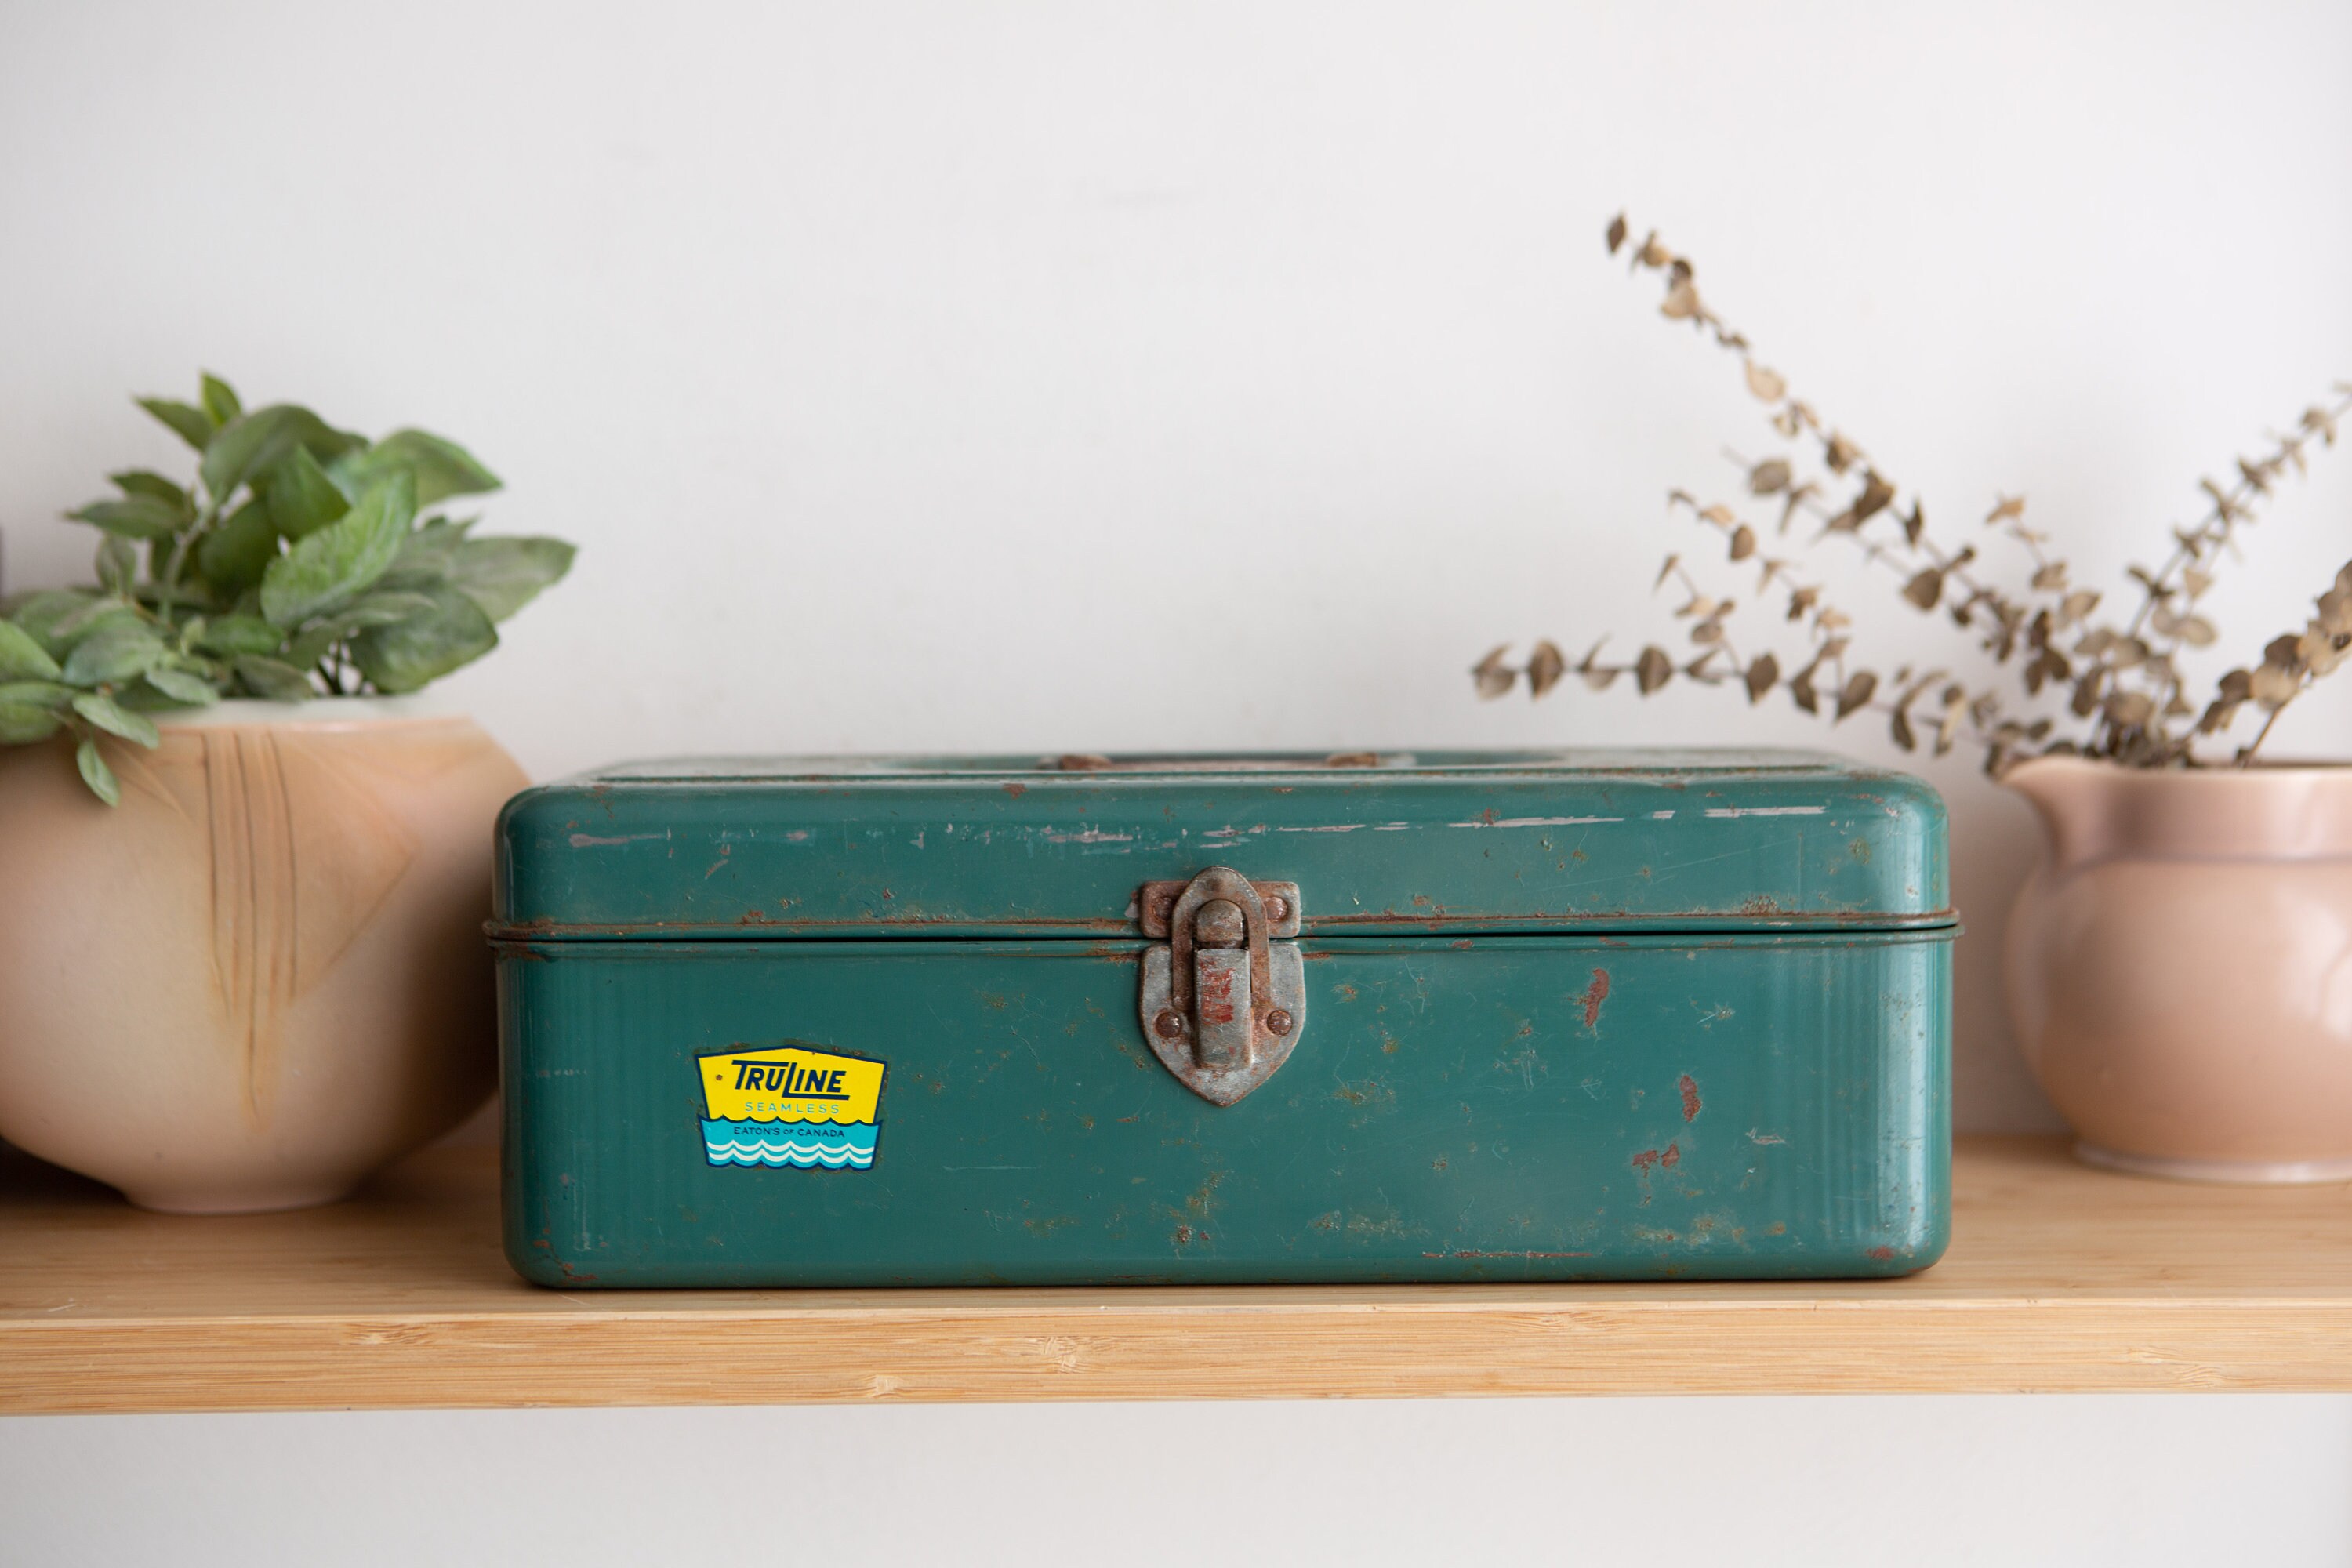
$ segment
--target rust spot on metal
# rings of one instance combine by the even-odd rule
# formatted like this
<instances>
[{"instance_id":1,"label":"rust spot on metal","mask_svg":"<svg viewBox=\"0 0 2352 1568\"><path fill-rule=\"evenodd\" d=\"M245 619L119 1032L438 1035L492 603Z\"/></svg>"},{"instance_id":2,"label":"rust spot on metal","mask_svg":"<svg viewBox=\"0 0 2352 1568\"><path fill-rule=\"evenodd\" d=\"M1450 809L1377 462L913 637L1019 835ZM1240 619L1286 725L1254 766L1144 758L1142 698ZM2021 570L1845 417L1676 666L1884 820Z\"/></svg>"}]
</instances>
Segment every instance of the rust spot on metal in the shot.
<instances>
[{"instance_id":1,"label":"rust spot on metal","mask_svg":"<svg viewBox=\"0 0 2352 1568\"><path fill-rule=\"evenodd\" d=\"M1683 1116L1685 1122L1693 1121L1702 1108L1701 1098L1694 1079L1686 1073L1678 1077L1677 1087L1681 1100Z\"/></svg>"},{"instance_id":2,"label":"rust spot on metal","mask_svg":"<svg viewBox=\"0 0 2352 1568\"><path fill-rule=\"evenodd\" d=\"M1016 799L1027 793L1028 785L1016 782L1007 782L1000 787L1011 797Z\"/></svg>"},{"instance_id":3,"label":"rust spot on metal","mask_svg":"<svg viewBox=\"0 0 2352 1568\"><path fill-rule=\"evenodd\" d=\"M1661 1167L1669 1169L1674 1168L1679 1162L1679 1154L1678 1142L1670 1142L1660 1160Z\"/></svg>"},{"instance_id":4,"label":"rust spot on metal","mask_svg":"<svg viewBox=\"0 0 2352 1568\"><path fill-rule=\"evenodd\" d=\"M1214 1194L1223 1178L1223 1171L1212 1171L1200 1188L1186 1198L1186 1206L1189 1211L1205 1215L1212 1210Z\"/></svg>"},{"instance_id":5,"label":"rust spot on metal","mask_svg":"<svg viewBox=\"0 0 2352 1568\"><path fill-rule=\"evenodd\" d=\"M1881 1245L1867 1249L1866 1256L1875 1260L1884 1261L1891 1260L1895 1255L1891 1247Z\"/></svg>"},{"instance_id":6,"label":"rust spot on metal","mask_svg":"<svg viewBox=\"0 0 2352 1568\"><path fill-rule=\"evenodd\" d=\"M1475 944L1472 940L1465 938L1454 942L1451 945L1454 950L1471 950Z\"/></svg>"},{"instance_id":7,"label":"rust spot on metal","mask_svg":"<svg viewBox=\"0 0 2352 1568\"><path fill-rule=\"evenodd\" d=\"M1603 1005L1610 992L1611 983L1606 969L1595 968L1591 972L1590 984L1581 995L1583 1025L1588 1029L1596 1029Z\"/></svg>"},{"instance_id":8,"label":"rust spot on metal","mask_svg":"<svg viewBox=\"0 0 2352 1568\"><path fill-rule=\"evenodd\" d=\"M1678 1142L1671 1142L1662 1151L1653 1148L1633 1155L1630 1163L1633 1168L1646 1173L1654 1168L1671 1169L1677 1165L1680 1160Z\"/></svg>"},{"instance_id":9,"label":"rust spot on metal","mask_svg":"<svg viewBox=\"0 0 2352 1568\"><path fill-rule=\"evenodd\" d=\"M1739 913L1746 915L1775 915L1782 912L1777 901L1769 895L1758 894L1743 901L1739 907Z\"/></svg>"}]
</instances>

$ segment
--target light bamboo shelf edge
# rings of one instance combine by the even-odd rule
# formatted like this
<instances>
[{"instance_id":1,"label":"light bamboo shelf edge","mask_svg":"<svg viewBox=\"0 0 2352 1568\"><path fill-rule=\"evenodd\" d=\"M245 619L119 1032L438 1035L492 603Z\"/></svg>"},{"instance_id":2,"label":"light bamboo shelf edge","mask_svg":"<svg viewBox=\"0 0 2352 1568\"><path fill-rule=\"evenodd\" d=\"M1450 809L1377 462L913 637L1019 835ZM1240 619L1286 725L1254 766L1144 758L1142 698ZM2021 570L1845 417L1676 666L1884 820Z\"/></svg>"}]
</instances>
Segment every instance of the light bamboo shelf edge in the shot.
<instances>
[{"instance_id":1,"label":"light bamboo shelf edge","mask_svg":"<svg viewBox=\"0 0 2352 1568\"><path fill-rule=\"evenodd\" d=\"M346 1205L293 1215L197 1221L140 1214L97 1188L17 1160L0 1166L0 1410L11 1413L824 1402L1717 1393L2352 1389L2352 1189L2236 1190L2155 1184L2077 1167L2054 1139L1963 1139L1956 1163L1955 1247L1942 1264L1908 1280L1833 1283L952 1291L550 1292L520 1283L497 1252L494 1158L483 1149L428 1152Z\"/></svg>"}]
</instances>

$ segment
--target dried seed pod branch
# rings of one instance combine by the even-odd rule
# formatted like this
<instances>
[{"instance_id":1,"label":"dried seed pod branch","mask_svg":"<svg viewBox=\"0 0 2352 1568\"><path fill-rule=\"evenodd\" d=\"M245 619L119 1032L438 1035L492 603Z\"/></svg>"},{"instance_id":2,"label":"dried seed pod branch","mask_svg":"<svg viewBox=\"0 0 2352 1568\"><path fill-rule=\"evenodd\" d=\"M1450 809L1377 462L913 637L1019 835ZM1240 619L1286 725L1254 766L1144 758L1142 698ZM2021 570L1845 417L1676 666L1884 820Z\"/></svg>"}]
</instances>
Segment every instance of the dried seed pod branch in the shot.
<instances>
[{"instance_id":1,"label":"dried seed pod branch","mask_svg":"<svg viewBox=\"0 0 2352 1568\"><path fill-rule=\"evenodd\" d=\"M1683 596L1674 612L1700 652L1679 667L1663 647L1649 646L1631 663L1606 663L1599 658L1605 637L1572 667L1555 643L1538 642L1523 668L1510 664L1508 645L1493 649L1474 670L1482 697L1505 696L1524 674L1532 698L1541 699L1571 672L1594 689L1605 689L1628 674L1642 695L1651 695L1678 676L1705 684L1739 683L1752 705L1784 685L1797 708L1836 723L1865 711L1885 716L1895 742L1906 751L1916 749L1924 724L1938 756L1950 751L1964 727L1989 748L2010 737L1995 733L1999 711L1990 694L1971 694L1939 670L1918 676L1906 666L1884 681L1874 669L1849 666L1851 618L1823 598L1821 584L1797 582L1787 560L1758 555L1757 530L1724 503L1704 504L1679 489L1668 500L1725 535L1730 563L1758 562L1759 597L1778 585L1786 593L1786 621L1802 625L1810 646L1795 670L1784 679L1778 653L1770 650L1743 658L1728 629L1739 604L1705 588L1678 552L1664 558L1653 591L1675 584ZM1922 700L1940 683L1940 693L1923 708Z\"/></svg>"},{"instance_id":2,"label":"dried seed pod branch","mask_svg":"<svg viewBox=\"0 0 2352 1568\"><path fill-rule=\"evenodd\" d=\"M2241 767L2250 764L2284 709L2352 657L2352 562L2338 572L2330 589L2317 597L2314 613L2302 632L2284 634L2265 646L2262 662L2252 669L2234 668L2221 678L2218 696L2197 727L2201 735L2227 727L2240 707L2250 701L2264 710L2266 716L2254 739L2237 752L2236 761Z\"/></svg>"},{"instance_id":3,"label":"dried seed pod branch","mask_svg":"<svg viewBox=\"0 0 2352 1568\"><path fill-rule=\"evenodd\" d=\"M1797 582L1792 560L1763 552L1764 531L1728 505L1670 491L1669 504L1724 535L1729 563L1758 563L1759 597L1779 586L1808 641L1801 668L1787 676L1770 649L1743 658L1729 634L1738 602L1708 592L1677 554L1668 556L1654 586L1675 583L1685 596L1675 613L1699 650L1684 664L1654 644L1627 664L1602 662L1603 637L1573 666L1553 642L1538 642L1524 668L1510 664L1508 644L1492 650L1474 671L1481 696L1502 697L1524 676L1538 699L1572 673L1598 690L1628 675L1645 697L1680 677L1707 685L1738 681L1752 704L1783 685L1799 709L1839 721L1865 710L1885 715L1895 743L1909 752L1930 722L1937 754L1948 752L1964 731L1985 748L1988 771L2036 751L2069 751L2145 767L2191 763L2193 740L2224 731L2248 702L2266 710L2262 730L2236 758L2249 763L2285 707L2344 661L2352 648L2352 563L2340 574L2304 630L2272 640L2259 667L2230 670L2191 730L2175 726L2199 712L2185 700L2179 655L2218 640L2197 605L2236 532L2289 472L2304 473L2310 441L2332 447L2341 421L2352 413L2352 384L2337 384L2335 402L2313 405L2259 458L2238 459L2235 482L2200 481L2211 505L2194 527L2173 529L2174 549L2158 570L2130 569L2142 597L2128 624L2091 621L2102 595L2069 583L2067 563L2046 549L2051 538L2025 523L2023 498L1997 496L1983 521L2031 560L2030 589L2014 595L1974 573L1978 548L1930 537L1918 497L1901 508L1902 490L1848 435L1821 418L1697 293L1692 262L1665 247L1653 230L1631 253L1633 268L1664 274L1663 316L1687 322L1740 358L1748 392L1771 407L1770 422L1791 453L1756 460L1727 453L1746 476L1748 500L1778 501L1775 537L1786 537L1801 512L1819 525L1805 548L1838 534L1901 579L1900 596L1923 613L1943 609L1999 667L2026 655L2019 675L2028 699L2066 690L2072 716L2090 722L2087 735L2053 737L2053 717L2010 717L1998 695L1937 669L1898 668L1884 682L1873 668L1848 666L1852 620L1824 599L1822 585ZM1610 253L1624 248L1630 230L1622 213L1606 232ZM1799 471L1806 447L1817 444L1820 472ZM1841 503L1830 492L1841 483L1856 487Z\"/></svg>"},{"instance_id":4,"label":"dried seed pod branch","mask_svg":"<svg viewBox=\"0 0 2352 1568\"><path fill-rule=\"evenodd\" d=\"M1810 544L1836 534L1853 541L1869 559L1903 574L1905 598L1926 614L1946 606L1961 627L1981 628L1983 647L2004 664L2018 652L2034 607L1971 573L1975 546L1944 544L1928 535L1923 501L1914 493L1907 510L1898 506L1902 488L1850 437L1791 392L1784 376L1759 362L1746 335L1733 329L1705 301L1696 288L1694 263L1664 245L1654 229L1630 253L1632 269L1661 271L1666 289L1659 310L1667 320L1690 321L1725 351L1739 354L1748 392L1769 407L1771 426L1786 441L1816 445L1825 475L1805 477L1786 457L1742 463L1752 495L1782 497L1780 529L1784 534L1799 511L1813 517L1822 527ZM2032 560L2033 590L2053 605L2066 588L2067 565L2042 549L2047 538L2024 525L2022 499L1998 500L1986 521L2025 549ZM1629 230L1622 213L1611 223L1606 237L1612 254L1623 247ZM1857 486L1841 503L1831 500L1831 488L1843 482Z\"/></svg>"},{"instance_id":5,"label":"dried seed pod branch","mask_svg":"<svg viewBox=\"0 0 2352 1568\"><path fill-rule=\"evenodd\" d=\"M2213 584L2223 556L2234 550L2238 527L2256 520L2261 502L2273 497L2288 473L2307 473L2309 442L2332 448L2342 421L2352 413L2352 384L2337 384L2335 402L2305 408L2293 433L2270 437L2270 449L2259 457L2236 458L2237 479L2226 486L2208 477L2199 482L2210 505L2194 525L2171 531L2175 547L2158 571L2133 566L2127 573L2142 593L2132 620L2120 629L2109 625L2088 629L2077 652L2088 659L2077 679L2074 711L2095 721L2086 752L2157 765L2185 760L2195 739L2228 726L2247 697L2225 683L2192 728L2176 732L2173 723L2200 714L2186 700L2179 660L2183 649L2204 648L2218 641L2218 631L2196 606Z\"/></svg>"}]
</instances>

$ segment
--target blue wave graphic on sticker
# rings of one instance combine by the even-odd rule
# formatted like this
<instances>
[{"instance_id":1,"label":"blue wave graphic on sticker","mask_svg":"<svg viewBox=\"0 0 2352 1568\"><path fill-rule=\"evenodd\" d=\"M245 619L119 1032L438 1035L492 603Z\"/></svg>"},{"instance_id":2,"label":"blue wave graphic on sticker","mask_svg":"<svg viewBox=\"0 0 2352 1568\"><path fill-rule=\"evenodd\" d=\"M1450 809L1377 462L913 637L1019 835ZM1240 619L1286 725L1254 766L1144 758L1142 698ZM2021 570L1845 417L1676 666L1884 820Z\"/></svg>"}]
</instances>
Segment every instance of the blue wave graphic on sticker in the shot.
<instances>
[{"instance_id":1,"label":"blue wave graphic on sticker","mask_svg":"<svg viewBox=\"0 0 2352 1568\"><path fill-rule=\"evenodd\" d=\"M708 1159L712 1165L726 1165L866 1170L874 1163L878 1127L869 1124L820 1126L804 1123L715 1120L701 1121Z\"/></svg>"}]
</instances>

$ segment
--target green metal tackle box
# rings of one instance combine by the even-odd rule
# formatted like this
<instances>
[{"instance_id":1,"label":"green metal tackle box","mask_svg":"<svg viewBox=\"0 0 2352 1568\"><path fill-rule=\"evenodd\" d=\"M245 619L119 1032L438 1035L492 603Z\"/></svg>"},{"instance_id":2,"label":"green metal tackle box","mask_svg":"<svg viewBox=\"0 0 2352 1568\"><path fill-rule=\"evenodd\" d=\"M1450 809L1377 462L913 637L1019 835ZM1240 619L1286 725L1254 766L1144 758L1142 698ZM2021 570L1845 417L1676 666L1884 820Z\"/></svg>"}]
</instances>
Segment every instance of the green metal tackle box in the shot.
<instances>
[{"instance_id":1,"label":"green metal tackle box","mask_svg":"<svg viewBox=\"0 0 2352 1568\"><path fill-rule=\"evenodd\" d=\"M709 1287L1780 1278L1905 1274L1934 1262L1948 1237L1950 950L1945 809L1922 781L1804 752L1587 752L1209 757L704 760L621 766L519 795L499 824L496 921L504 1086L503 1235L513 1266L545 1285Z\"/></svg>"}]
</instances>

